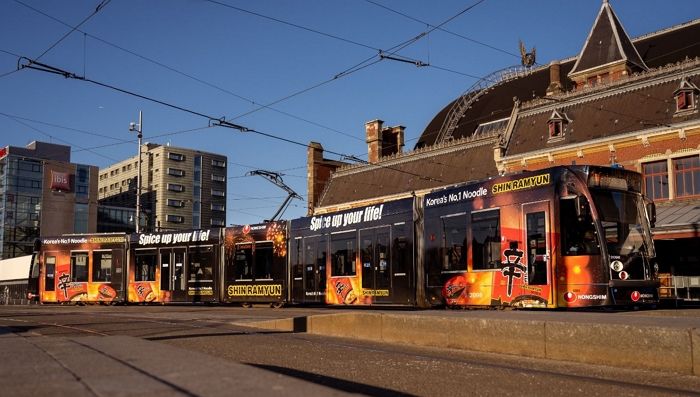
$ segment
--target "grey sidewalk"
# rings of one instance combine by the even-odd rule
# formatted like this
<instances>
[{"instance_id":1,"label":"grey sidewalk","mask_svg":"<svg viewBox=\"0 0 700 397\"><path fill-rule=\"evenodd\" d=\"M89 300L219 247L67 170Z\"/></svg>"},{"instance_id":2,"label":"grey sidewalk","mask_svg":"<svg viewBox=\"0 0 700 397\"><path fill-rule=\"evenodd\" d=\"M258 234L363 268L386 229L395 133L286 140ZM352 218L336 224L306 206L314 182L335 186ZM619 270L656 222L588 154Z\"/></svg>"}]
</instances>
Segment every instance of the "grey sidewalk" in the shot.
<instances>
[{"instance_id":1,"label":"grey sidewalk","mask_svg":"<svg viewBox=\"0 0 700 397\"><path fill-rule=\"evenodd\" d=\"M54 337L46 338L26 332L20 336L7 328L0 327L0 349L3 353L3 358L0 362L0 396L139 396L170 396L174 395L195 396L243 395L250 396L339 396L347 393L253 367L224 360L160 343L124 336L98 336L67 338Z\"/></svg>"}]
</instances>

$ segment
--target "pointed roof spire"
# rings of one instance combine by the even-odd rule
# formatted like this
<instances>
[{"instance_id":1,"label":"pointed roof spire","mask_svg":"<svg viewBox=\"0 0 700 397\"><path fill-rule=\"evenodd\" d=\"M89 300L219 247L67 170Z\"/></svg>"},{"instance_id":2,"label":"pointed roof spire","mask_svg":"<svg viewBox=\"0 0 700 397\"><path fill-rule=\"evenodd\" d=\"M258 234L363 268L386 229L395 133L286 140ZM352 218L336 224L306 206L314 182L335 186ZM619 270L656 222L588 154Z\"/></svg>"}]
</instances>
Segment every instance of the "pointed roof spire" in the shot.
<instances>
[{"instance_id":1,"label":"pointed roof spire","mask_svg":"<svg viewBox=\"0 0 700 397\"><path fill-rule=\"evenodd\" d=\"M624 63L633 70L649 70L642 59L607 0L603 0L602 6L585 43L574 66L569 74L570 77L608 65Z\"/></svg>"}]
</instances>

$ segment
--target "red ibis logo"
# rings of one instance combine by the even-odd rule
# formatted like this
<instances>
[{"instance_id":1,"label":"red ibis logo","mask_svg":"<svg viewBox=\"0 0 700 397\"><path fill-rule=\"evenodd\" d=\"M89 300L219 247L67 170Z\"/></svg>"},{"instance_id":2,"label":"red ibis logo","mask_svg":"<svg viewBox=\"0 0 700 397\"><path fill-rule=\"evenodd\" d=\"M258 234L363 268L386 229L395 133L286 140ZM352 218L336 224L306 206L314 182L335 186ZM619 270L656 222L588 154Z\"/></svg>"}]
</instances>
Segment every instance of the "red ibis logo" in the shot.
<instances>
[{"instance_id":1,"label":"red ibis logo","mask_svg":"<svg viewBox=\"0 0 700 397\"><path fill-rule=\"evenodd\" d=\"M243 234L249 234L249 233L251 230L251 226L247 224L243 228Z\"/></svg>"},{"instance_id":2,"label":"red ibis logo","mask_svg":"<svg viewBox=\"0 0 700 397\"><path fill-rule=\"evenodd\" d=\"M577 299L577 295L573 292L569 292L571 291L564 293L564 300L568 303L572 303L576 301Z\"/></svg>"},{"instance_id":3,"label":"red ibis logo","mask_svg":"<svg viewBox=\"0 0 700 397\"><path fill-rule=\"evenodd\" d=\"M51 184L50 186L51 190L67 192L70 192L70 176L68 173L55 171L51 170Z\"/></svg>"},{"instance_id":4,"label":"red ibis logo","mask_svg":"<svg viewBox=\"0 0 700 397\"><path fill-rule=\"evenodd\" d=\"M636 302L640 299L641 295L639 291L634 291L631 293L631 297L632 301Z\"/></svg>"}]
</instances>

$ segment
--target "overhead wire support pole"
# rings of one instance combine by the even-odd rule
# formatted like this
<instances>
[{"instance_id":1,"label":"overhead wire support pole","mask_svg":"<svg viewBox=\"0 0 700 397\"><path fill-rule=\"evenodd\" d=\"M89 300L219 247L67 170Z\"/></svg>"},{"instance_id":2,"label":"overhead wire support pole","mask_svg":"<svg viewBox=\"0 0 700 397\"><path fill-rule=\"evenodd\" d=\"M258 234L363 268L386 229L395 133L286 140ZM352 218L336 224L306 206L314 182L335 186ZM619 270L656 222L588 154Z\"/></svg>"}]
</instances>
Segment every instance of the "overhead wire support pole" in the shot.
<instances>
[{"instance_id":1,"label":"overhead wire support pole","mask_svg":"<svg viewBox=\"0 0 700 397\"><path fill-rule=\"evenodd\" d=\"M267 179L274 184L287 192L288 196L279 208L275 213L268 221L273 221L277 220L277 217L283 213L286 209L290 203L292 199L296 199L303 200L303 198L287 185L283 181L280 173L264 170L252 170L245 174L250 176L257 175L261 176Z\"/></svg>"}]
</instances>

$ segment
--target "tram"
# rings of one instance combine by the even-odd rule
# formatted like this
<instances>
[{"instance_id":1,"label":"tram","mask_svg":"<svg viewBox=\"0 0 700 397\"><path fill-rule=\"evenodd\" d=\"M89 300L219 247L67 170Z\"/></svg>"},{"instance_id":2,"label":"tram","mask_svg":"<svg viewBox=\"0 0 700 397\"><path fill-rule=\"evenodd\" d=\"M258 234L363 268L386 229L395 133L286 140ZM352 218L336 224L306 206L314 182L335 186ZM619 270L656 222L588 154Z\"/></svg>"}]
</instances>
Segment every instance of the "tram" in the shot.
<instances>
[{"instance_id":1,"label":"tram","mask_svg":"<svg viewBox=\"0 0 700 397\"><path fill-rule=\"evenodd\" d=\"M658 276L651 230L656 208L641 195L642 175L619 168L591 166L559 166L418 192L406 198L376 202L366 206L291 220L215 229L124 235L85 235L43 239L29 289L44 303L84 302L165 303L290 304L314 304L355 306L396 305L412 307L492 307L563 308L652 305L658 302Z\"/></svg>"}]
</instances>

